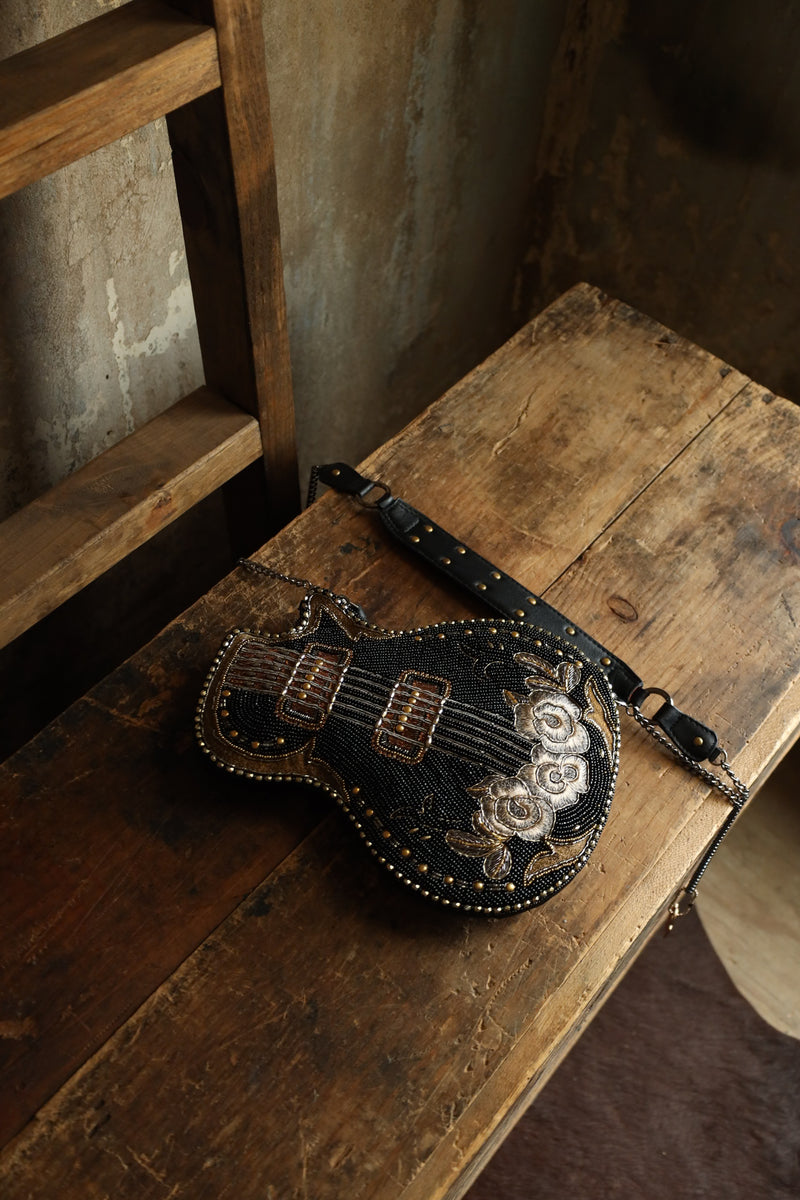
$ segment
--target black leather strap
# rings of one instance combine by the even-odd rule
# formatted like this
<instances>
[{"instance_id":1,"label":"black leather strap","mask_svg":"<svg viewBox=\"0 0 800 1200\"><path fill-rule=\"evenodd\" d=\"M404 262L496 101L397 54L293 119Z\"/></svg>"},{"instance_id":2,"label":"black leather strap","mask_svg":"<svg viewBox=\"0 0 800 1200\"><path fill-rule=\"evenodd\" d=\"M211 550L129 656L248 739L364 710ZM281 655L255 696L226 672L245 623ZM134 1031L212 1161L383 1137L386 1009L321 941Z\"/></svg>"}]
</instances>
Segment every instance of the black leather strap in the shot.
<instances>
[{"instance_id":1,"label":"black leather strap","mask_svg":"<svg viewBox=\"0 0 800 1200\"><path fill-rule=\"evenodd\" d=\"M392 495L386 484L366 478L345 463L331 463L314 469L322 482L338 491L354 496L377 512L384 526L396 539L503 617L526 622L558 635L603 669L616 696L621 703L638 707L648 695L657 694L664 701L650 719L694 762L714 761L720 753L717 736L710 728L680 710L662 689L644 687L642 680L626 663L600 644L540 597L497 568L406 502ZM380 493L374 500L369 494L376 491Z\"/></svg>"}]
</instances>

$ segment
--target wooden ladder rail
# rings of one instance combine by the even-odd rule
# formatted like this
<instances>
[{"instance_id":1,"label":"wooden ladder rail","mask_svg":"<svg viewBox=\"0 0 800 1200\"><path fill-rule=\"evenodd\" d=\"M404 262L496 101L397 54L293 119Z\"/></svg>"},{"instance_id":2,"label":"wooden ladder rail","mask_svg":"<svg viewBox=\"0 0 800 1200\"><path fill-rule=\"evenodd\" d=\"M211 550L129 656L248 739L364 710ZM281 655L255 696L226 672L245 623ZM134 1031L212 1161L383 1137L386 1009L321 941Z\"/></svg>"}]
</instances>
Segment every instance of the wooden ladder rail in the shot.
<instances>
[{"instance_id":1,"label":"wooden ladder rail","mask_svg":"<svg viewBox=\"0 0 800 1200\"><path fill-rule=\"evenodd\" d=\"M134 0L0 63L0 198L166 114L206 384L0 524L0 645L9 642L205 496L263 456L270 504L264 535L286 522L299 508L293 404L273 154L260 5L257 0Z\"/></svg>"}]
</instances>

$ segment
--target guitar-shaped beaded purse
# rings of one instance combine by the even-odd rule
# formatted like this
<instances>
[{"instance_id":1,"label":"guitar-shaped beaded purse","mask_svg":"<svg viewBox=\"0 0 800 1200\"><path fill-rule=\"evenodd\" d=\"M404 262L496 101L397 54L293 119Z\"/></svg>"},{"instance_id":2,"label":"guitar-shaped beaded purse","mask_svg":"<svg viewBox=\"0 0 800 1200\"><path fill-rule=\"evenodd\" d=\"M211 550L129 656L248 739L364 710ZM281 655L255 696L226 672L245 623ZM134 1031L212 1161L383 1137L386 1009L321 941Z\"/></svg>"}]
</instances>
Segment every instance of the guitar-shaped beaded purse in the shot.
<instances>
[{"instance_id":1,"label":"guitar-shaped beaded purse","mask_svg":"<svg viewBox=\"0 0 800 1200\"><path fill-rule=\"evenodd\" d=\"M461 911L494 916L510 915L540 905L568 884L586 863L605 825L617 778L620 736L617 708L620 704L691 770L719 788L734 809L670 911L673 919L692 905L700 877L747 796L747 787L730 771L713 731L680 711L661 689L646 689L632 670L555 610L380 486L340 463L319 469L324 481L362 498L377 485L385 493L376 507L387 529L504 615L403 630L386 630L370 623L359 607L344 597L247 560L243 566L306 588L298 622L284 633L264 634L236 629L227 635L202 690L196 721L198 741L214 763L231 773L260 781L303 781L329 791L346 811L369 851L398 879L424 896ZM652 719L641 713L640 700L655 692L665 701ZM704 758L719 763L730 784L699 764Z\"/></svg>"},{"instance_id":2,"label":"guitar-shaped beaded purse","mask_svg":"<svg viewBox=\"0 0 800 1200\"><path fill-rule=\"evenodd\" d=\"M619 728L615 701L603 673L559 639L517 621L453 621L406 631L389 631L370 624L343 598L312 590L303 603L300 622L286 633L263 635L235 630L226 638L201 696L197 736L211 759L228 770L256 780L307 780L330 791L350 816L367 847L398 878L430 898L471 912L504 915L542 903L569 882L586 862L604 826L613 794L618 762Z\"/></svg>"}]
</instances>

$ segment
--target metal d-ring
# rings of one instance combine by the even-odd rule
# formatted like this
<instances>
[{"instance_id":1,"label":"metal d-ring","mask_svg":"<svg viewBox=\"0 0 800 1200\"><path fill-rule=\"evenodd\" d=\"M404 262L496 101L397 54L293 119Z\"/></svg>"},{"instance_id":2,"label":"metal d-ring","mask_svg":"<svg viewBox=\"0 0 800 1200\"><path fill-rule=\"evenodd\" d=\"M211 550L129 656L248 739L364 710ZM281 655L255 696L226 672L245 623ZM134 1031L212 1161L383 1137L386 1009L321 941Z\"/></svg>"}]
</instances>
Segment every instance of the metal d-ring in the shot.
<instances>
[{"instance_id":1,"label":"metal d-ring","mask_svg":"<svg viewBox=\"0 0 800 1200\"><path fill-rule=\"evenodd\" d=\"M673 706L673 701L671 695L665 690L659 687L652 687L646 688L642 687L634 693L635 699L631 698L628 702L626 706L629 712L635 711L641 713L642 707L642 702L652 695L658 696L668 705Z\"/></svg>"},{"instance_id":2,"label":"metal d-ring","mask_svg":"<svg viewBox=\"0 0 800 1200\"><path fill-rule=\"evenodd\" d=\"M360 505L368 509L373 509L378 507L382 501L391 496L391 490L385 483L379 480L369 481L369 486L365 492L356 495L355 498ZM381 488L384 493L375 500L367 500L366 497L376 488Z\"/></svg>"}]
</instances>

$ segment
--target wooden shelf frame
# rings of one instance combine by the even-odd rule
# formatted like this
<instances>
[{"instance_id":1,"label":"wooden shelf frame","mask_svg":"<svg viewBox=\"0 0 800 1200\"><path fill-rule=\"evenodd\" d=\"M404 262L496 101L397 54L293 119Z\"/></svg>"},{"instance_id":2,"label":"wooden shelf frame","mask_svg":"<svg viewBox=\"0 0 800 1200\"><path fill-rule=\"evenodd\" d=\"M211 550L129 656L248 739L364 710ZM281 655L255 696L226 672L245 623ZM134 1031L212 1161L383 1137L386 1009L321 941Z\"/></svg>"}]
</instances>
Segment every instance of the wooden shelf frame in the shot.
<instances>
[{"instance_id":1,"label":"wooden shelf frame","mask_svg":"<svg viewBox=\"0 0 800 1200\"><path fill-rule=\"evenodd\" d=\"M262 456L261 440L256 419L204 387L177 403L0 524L0 560L4 565L0 584L0 642L6 645L83 587L88 580L97 577Z\"/></svg>"},{"instance_id":2,"label":"wooden shelf frame","mask_svg":"<svg viewBox=\"0 0 800 1200\"><path fill-rule=\"evenodd\" d=\"M206 385L0 525L0 553L4 567L0 596L0 645L17 636L192 505L262 456L266 473L270 510L264 513L264 538L299 510L295 428L273 150L259 0L132 0L127 4L0 63L0 198L166 114Z\"/></svg>"},{"instance_id":3,"label":"wooden shelf frame","mask_svg":"<svg viewBox=\"0 0 800 1200\"><path fill-rule=\"evenodd\" d=\"M215 29L155 0L134 0L129 4L105 14L0 63L0 199L111 142L221 85Z\"/></svg>"}]
</instances>

